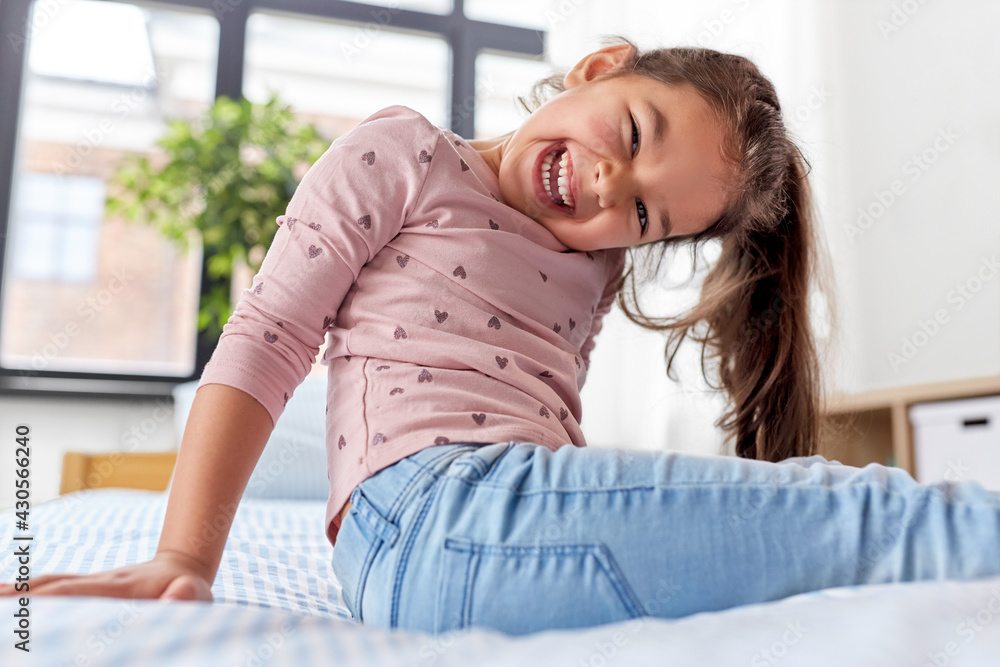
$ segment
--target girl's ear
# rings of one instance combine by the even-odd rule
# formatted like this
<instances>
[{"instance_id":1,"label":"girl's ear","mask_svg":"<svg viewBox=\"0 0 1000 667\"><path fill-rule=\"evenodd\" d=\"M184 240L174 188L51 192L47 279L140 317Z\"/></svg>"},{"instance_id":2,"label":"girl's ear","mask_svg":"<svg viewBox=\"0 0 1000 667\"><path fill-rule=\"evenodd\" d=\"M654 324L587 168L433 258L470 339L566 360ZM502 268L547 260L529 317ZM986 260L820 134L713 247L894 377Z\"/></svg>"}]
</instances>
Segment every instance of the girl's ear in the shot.
<instances>
[{"instance_id":1,"label":"girl's ear","mask_svg":"<svg viewBox=\"0 0 1000 667\"><path fill-rule=\"evenodd\" d=\"M591 81L598 76L614 70L624 65L628 59L631 47L627 43L603 48L586 56L577 63L564 77L564 88L568 90L583 83Z\"/></svg>"}]
</instances>

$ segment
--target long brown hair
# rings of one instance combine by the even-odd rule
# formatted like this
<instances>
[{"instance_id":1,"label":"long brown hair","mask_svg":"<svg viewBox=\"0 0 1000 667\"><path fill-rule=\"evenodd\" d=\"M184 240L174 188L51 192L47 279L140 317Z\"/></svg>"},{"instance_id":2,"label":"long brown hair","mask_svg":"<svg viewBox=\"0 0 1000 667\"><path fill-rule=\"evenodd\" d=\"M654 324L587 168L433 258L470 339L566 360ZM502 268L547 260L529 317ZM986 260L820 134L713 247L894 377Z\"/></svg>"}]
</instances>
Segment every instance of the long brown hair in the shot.
<instances>
[{"instance_id":1,"label":"long brown hair","mask_svg":"<svg viewBox=\"0 0 1000 667\"><path fill-rule=\"evenodd\" d=\"M710 387L727 392L731 408L715 423L725 431L727 444L735 436L735 452L738 456L774 461L817 453L819 442L833 426L823 419L825 391L819 370L823 367L810 322L809 288L814 279L826 302L832 349L838 328L829 257L817 233L806 159L787 133L775 89L751 61L743 57L702 48L662 48L643 52L626 37L614 36L603 41L631 47L624 66L603 75L603 79L638 73L669 85L692 85L709 104L726 130L723 152L736 174L724 213L703 232L630 248L624 279L616 301L629 320L644 328L669 333L665 351L668 378L678 349L687 335L702 344L701 367ZM705 277L698 304L685 316L652 318L642 312L636 290L636 268L655 280L667 251L685 245L691 249L693 271L697 273L699 251L712 238L721 243L721 253ZM537 82L526 99L518 98L529 114L542 105L549 94L563 92L563 72ZM713 348L719 385L713 385L705 366L707 348ZM703 335L696 333L700 321L708 326Z\"/></svg>"}]
</instances>

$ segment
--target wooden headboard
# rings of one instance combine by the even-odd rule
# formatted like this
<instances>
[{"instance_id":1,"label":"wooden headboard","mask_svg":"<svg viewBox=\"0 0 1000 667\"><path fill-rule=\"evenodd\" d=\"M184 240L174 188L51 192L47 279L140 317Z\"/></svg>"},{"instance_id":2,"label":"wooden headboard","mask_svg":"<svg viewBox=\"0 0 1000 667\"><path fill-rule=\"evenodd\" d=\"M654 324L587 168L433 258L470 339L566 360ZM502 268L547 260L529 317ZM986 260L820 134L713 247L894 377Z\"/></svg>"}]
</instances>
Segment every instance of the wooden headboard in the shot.
<instances>
[{"instance_id":1,"label":"wooden headboard","mask_svg":"<svg viewBox=\"0 0 1000 667\"><path fill-rule=\"evenodd\" d=\"M66 452L63 459L63 467L59 491L60 495L88 488L104 488L108 487L142 489L162 491L167 489L177 457L176 451L168 452L128 453L121 452L99 453Z\"/></svg>"}]
</instances>

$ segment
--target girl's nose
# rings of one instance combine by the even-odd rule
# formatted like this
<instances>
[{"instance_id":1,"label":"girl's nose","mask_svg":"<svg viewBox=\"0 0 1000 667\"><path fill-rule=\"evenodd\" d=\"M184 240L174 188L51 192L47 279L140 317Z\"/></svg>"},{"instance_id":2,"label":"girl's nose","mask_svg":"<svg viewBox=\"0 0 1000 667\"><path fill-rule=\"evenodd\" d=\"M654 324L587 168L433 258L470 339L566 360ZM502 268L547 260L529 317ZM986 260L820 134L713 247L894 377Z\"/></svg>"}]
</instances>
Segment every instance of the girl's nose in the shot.
<instances>
[{"instance_id":1,"label":"girl's nose","mask_svg":"<svg viewBox=\"0 0 1000 667\"><path fill-rule=\"evenodd\" d=\"M595 166L595 180L594 189L600 208L614 208L625 194L625 189L627 177L626 170L608 161L599 161Z\"/></svg>"}]
</instances>

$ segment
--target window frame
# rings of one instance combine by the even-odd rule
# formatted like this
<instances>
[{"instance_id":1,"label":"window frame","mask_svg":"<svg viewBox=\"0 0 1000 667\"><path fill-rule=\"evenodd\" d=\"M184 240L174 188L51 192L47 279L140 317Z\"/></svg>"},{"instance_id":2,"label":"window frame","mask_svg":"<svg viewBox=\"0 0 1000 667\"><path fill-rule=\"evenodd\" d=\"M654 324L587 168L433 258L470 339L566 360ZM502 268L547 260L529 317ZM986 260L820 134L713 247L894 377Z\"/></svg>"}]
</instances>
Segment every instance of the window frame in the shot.
<instances>
[{"instance_id":1,"label":"window frame","mask_svg":"<svg viewBox=\"0 0 1000 667\"><path fill-rule=\"evenodd\" d=\"M214 16L220 25L215 96L237 98L242 94L247 22L252 12L259 11L377 25L389 29L433 34L449 44L451 55L451 80L449 106L449 129L465 139L474 138L476 57L481 50L497 51L525 57L543 57L546 31L473 20L464 15L464 0L454 0L451 14L439 14L340 0L156 0L147 4L167 8L203 10ZM27 45L11 36L26 37L31 5L38 0L3 0L0 4L0 35L6 36L0 49L0 86L9 94L0 96L0 319L3 315L3 276L8 244L15 154L18 136ZM196 348L195 369L191 376L183 378L165 376L16 369L0 367L0 394L44 393L48 395L167 396L176 384L199 378L219 339L199 333ZM211 286L203 260L200 290L203 295ZM143 0L100 0L144 5ZM385 12L391 12L391 22L384 24Z\"/></svg>"}]
</instances>

